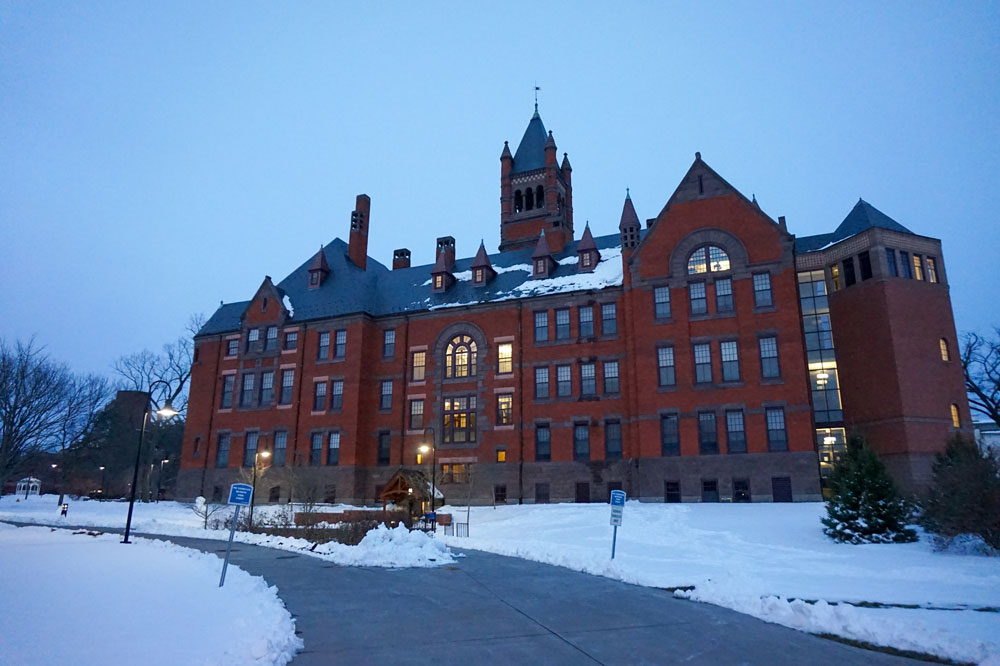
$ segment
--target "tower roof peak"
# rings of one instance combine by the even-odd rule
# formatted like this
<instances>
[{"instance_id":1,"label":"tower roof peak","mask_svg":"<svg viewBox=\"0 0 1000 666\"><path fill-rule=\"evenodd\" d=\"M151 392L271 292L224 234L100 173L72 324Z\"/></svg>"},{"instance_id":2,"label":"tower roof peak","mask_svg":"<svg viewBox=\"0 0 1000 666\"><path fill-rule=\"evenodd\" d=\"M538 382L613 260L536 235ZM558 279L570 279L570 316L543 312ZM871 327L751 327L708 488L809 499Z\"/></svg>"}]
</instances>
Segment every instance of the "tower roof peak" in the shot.
<instances>
[{"instance_id":1,"label":"tower roof peak","mask_svg":"<svg viewBox=\"0 0 1000 666\"><path fill-rule=\"evenodd\" d=\"M530 120L522 138L514 155L514 163L512 173L521 173L543 168L545 164L545 147L548 135L541 118L536 108Z\"/></svg>"}]
</instances>

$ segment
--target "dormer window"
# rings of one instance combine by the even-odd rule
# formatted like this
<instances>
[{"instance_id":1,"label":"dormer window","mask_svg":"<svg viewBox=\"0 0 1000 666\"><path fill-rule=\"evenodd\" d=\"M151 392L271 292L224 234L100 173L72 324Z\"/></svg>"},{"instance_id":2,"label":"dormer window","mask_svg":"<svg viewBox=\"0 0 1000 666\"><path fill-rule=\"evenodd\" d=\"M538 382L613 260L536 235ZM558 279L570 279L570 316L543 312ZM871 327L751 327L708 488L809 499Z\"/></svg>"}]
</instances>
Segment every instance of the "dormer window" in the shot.
<instances>
[{"instance_id":1,"label":"dormer window","mask_svg":"<svg viewBox=\"0 0 1000 666\"><path fill-rule=\"evenodd\" d=\"M309 281L310 286L318 286L320 281L319 271L311 271L310 274L310 283Z\"/></svg>"},{"instance_id":2,"label":"dormer window","mask_svg":"<svg viewBox=\"0 0 1000 666\"><path fill-rule=\"evenodd\" d=\"M475 284L482 284L485 278L485 273L484 269L480 268L476 268L473 272L473 280Z\"/></svg>"},{"instance_id":3,"label":"dormer window","mask_svg":"<svg viewBox=\"0 0 1000 666\"><path fill-rule=\"evenodd\" d=\"M546 272L546 265L547 261L543 258L535 259L535 264L534 268L536 276L544 275Z\"/></svg>"},{"instance_id":4,"label":"dormer window","mask_svg":"<svg viewBox=\"0 0 1000 666\"><path fill-rule=\"evenodd\" d=\"M444 276L439 274L434 276L433 280L434 288L437 289L444 289Z\"/></svg>"},{"instance_id":5,"label":"dormer window","mask_svg":"<svg viewBox=\"0 0 1000 666\"><path fill-rule=\"evenodd\" d=\"M589 253L585 253L581 255L581 264L583 268L588 268L592 266L592 255Z\"/></svg>"}]
</instances>

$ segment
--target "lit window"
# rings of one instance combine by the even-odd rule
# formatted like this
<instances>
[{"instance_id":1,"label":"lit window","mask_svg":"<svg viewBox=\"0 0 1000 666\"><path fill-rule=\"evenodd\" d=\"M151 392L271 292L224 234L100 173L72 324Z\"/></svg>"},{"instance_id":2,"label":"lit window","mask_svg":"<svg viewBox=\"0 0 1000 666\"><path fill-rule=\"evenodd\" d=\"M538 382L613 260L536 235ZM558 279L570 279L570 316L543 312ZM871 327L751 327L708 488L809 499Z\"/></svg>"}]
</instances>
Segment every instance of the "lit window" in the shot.
<instances>
[{"instance_id":1,"label":"lit window","mask_svg":"<svg viewBox=\"0 0 1000 666\"><path fill-rule=\"evenodd\" d=\"M922 257L917 254L912 254L913 270L913 274L916 280L920 281L924 280L923 266Z\"/></svg>"},{"instance_id":2,"label":"lit window","mask_svg":"<svg viewBox=\"0 0 1000 666\"><path fill-rule=\"evenodd\" d=\"M535 274L536 276L540 275L544 275L546 271L546 259L537 259L535 262Z\"/></svg>"},{"instance_id":3,"label":"lit window","mask_svg":"<svg viewBox=\"0 0 1000 666\"><path fill-rule=\"evenodd\" d=\"M710 246L702 247L693 252L688 261L688 274L697 274L709 272L718 272L730 270L730 261L727 253L721 248L717 246L711 245Z\"/></svg>"},{"instance_id":4,"label":"lit window","mask_svg":"<svg viewBox=\"0 0 1000 666\"><path fill-rule=\"evenodd\" d=\"M951 415L952 419L953 427L957 428L961 427L960 416L959 410L957 404L951 404Z\"/></svg>"},{"instance_id":5,"label":"lit window","mask_svg":"<svg viewBox=\"0 0 1000 666\"><path fill-rule=\"evenodd\" d=\"M949 361L950 357L948 344L946 339L941 338L939 342L941 358L944 361Z\"/></svg>"},{"instance_id":6,"label":"lit window","mask_svg":"<svg viewBox=\"0 0 1000 666\"><path fill-rule=\"evenodd\" d=\"M452 443L476 442L476 406L477 398L473 396L444 398L443 422L444 426L444 442Z\"/></svg>"},{"instance_id":7,"label":"lit window","mask_svg":"<svg viewBox=\"0 0 1000 666\"><path fill-rule=\"evenodd\" d=\"M506 451L502 449L498 449L496 452L496 462L506 462Z\"/></svg>"},{"instance_id":8,"label":"lit window","mask_svg":"<svg viewBox=\"0 0 1000 666\"><path fill-rule=\"evenodd\" d=\"M937 283L938 279L936 267L936 260L932 257L929 256L925 258L925 264L927 276L927 280L932 283Z\"/></svg>"},{"instance_id":9,"label":"lit window","mask_svg":"<svg viewBox=\"0 0 1000 666\"><path fill-rule=\"evenodd\" d=\"M840 290L842 286L841 279L840 270L838 265L835 264L830 266L831 275L831 279L833 286L833 290L836 291Z\"/></svg>"},{"instance_id":10,"label":"lit window","mask_svg":"<svg viewBox=\"0 0 1000 666\"><path fill-rule=\"evenodd\" d=\"M475 268L473 275L474 283L479 284L484 281L484 268Z\"/></svg>"},{"instance_id":11,"label":"lit window","mask_svg":"<svg viewBox=\"0 0 1000 666\"><path fill-rule=\"evenodd\" d=\"M412 353L412 366L411 377L414 382L424 381L425 375L426 352L422 351L418 351Z\"/></svg>"},{"instance_id":12,"label":"lit window","mask_svg":"<svg viewBox=\"0 0 1000 666\"><path fill-rule=\"evenodd\" d=\"M505 426L513 424L512 412L513 398L512 394L503 394L497 396L497 409L496 424L499 426Z\"/></svg>"},{"instance_id":13,"label":"lit window","mask_svg":"<svg viewBox=\"0 0 1000 666\"><path fill-rule=\"evenodd\" d=\"M443 287L444 279L442 275L434 275L434 289L442 289Z\"/></svg>"},{"instance_id":14,"label":"lit window","mask_svg":"<svg viewBox=\"0 0 1000 666\"><path fill-rule=\"evenodd\" d=\"M507 374L512 373L512 343L502 343L498 345L498 365L497 374Z\"/></svg>"},{"instance_id":15,"label":"lit window","mask_svg":"<svg viewBox=\"0 0 1000 666\"><path fill-rule=\"evenodd\" d=\"M461 335L454 338L447 346L445 358L446 378L461 378L475 376L477 371L477 346L474 340L468 335Z\"/></svg>"},{"instance_id":16,"label":"lit window","mask_svg":"<svg viewBox=\"0 0 1000 666\"><path fill-rule=\"evenodd\" d=\"M585 252L581 257L582 266L586 268L591 266L592 262L592 256L590 252Z\"/></svg>"}]
</instances>

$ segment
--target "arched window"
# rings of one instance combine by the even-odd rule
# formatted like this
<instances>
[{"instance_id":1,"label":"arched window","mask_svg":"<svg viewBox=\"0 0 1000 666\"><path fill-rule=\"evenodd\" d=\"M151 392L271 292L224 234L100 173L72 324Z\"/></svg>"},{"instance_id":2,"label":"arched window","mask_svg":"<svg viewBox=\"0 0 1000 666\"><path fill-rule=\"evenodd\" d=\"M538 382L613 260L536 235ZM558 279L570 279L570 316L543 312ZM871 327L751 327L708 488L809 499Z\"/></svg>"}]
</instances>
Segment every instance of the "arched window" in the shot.
<instances>
[{"instance_id":1,"label":"arched window","mask_svg":"<svg viewBox=\"0 0 1000 666\"><path fill-rule=\"evenodd\" d=\"M446 350L445 365L447 378L461 378L475 376L477 371L477 346L474 340L468 335L460 335L450 341Z\"/></svg>"},{"instance_id":2,"label":"arched window","mask_svg":"<svg viewBox=\"0 0 1000 666\"><path fill-rule=\"evenodd\" d=\"M515 191L514 198L514 212L517 213L521 212L523 209L523 200L522 191L519 189Z\"/></svg>"},{"instance_id":3,"label":"arched window","mask_svg":"<svg viewBox=\"0 0 1000 666\"><path fill-rule=\"evenodd\" d=\"M688 274L697 274L709 272L721 272L730 270L731 266L728 254L720 247L713 245L709 245L698 248L693 252L688 261Z\"/></svg>"},{"instance_id":4,"label":"arched window","mask_svg":"<svg viewBox=\"0 0 1000 666\"><path fill-rule=\"evenodd\" d=\"M529 187L525 191L525 210L532 210L534 207L534 193L533 189Z\"/></svg>"},{"instance_id":5,"label":"arched window","mask_svg":"<svg viewBox=\"0 0 1000 666\"><path fill-rule=\"evenodd\" d=\"M948 344L946 339L941 338L939 342L940 348L940 352L942 361L949 361L950 357Z\"/></svg>"},{"instance_id":6,"label":"arched window","mask_svg":"<svg viewBox=\"0 0 1000 666\"><path fill-rule=\"evenodd\" d=\"M537 208L542 208L544 205L544 190L542 185L538 185L536 189L535 198Z\"/></svg>"}]
</instances>

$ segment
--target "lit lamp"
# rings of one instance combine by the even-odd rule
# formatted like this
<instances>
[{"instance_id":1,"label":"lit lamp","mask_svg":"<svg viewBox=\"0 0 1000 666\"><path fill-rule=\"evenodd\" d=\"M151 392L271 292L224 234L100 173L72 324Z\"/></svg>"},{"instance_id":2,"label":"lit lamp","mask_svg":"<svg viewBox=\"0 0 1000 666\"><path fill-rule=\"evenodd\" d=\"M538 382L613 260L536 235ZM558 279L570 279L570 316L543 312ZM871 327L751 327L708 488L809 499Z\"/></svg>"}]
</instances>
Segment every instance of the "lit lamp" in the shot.
<instances>
[{"instance_id":1,"label":"lit lamp","mask_svg":"<svg viewBox=\"0 0 1000 666\"><path fill-rule=\"evenodd\" d=\"M430 453L432 454L431 467L431 480L432 484L430 502L430 512L433 513L435 509L436 491L436 448L429 444L425 443L418 447L418 451L423 455ZM429 437L429 441L433 442L434 432L432 428L425 429L425 436Z\"/></svg>"},{"instance_id":2,"label":"lit lamp","mask_svg":"<svg viewBox=\"0 0 1000 666\"><path fill-rule=\"evenodd\" d=\"M258 461L259 458L267 459L272 454L267 450L255 452L252 482L252 491L251 502L248 520L251 529L253 525L253 516L254 506L256 502L256 485Z\"/></svg>"},{"instance_id":3,"label":"lit lamp","mask_svg":"<svg viewBox=\"0 0 1000 666\"><path fill-rule=\"evenodd\" d=\"M101 484L100 493L103 499L104 494L105 482L105 471L106 467L102 465L98 467L101 472Z\"/></svg>"},{"instance_id":4,"label":"lit lamp","mask_svg":"<svg viewBox=\"0 0 1000 666\"><path fill-rule=\"evenodd\" d=\"M151 400L154 387L160 384L170 388L169 383L163 380L155 380L149 385L149 390L145 392L146 397L144 404L141 429L139 435L133 478L131 486L126 526L122 543L130 544L129 538L141 457L142 446L149 414L149 404ZM173 408L171 398L167 398L163 407L154 412L163 418L170 418L180 413Z\"/></svg>"}]
</instances>

